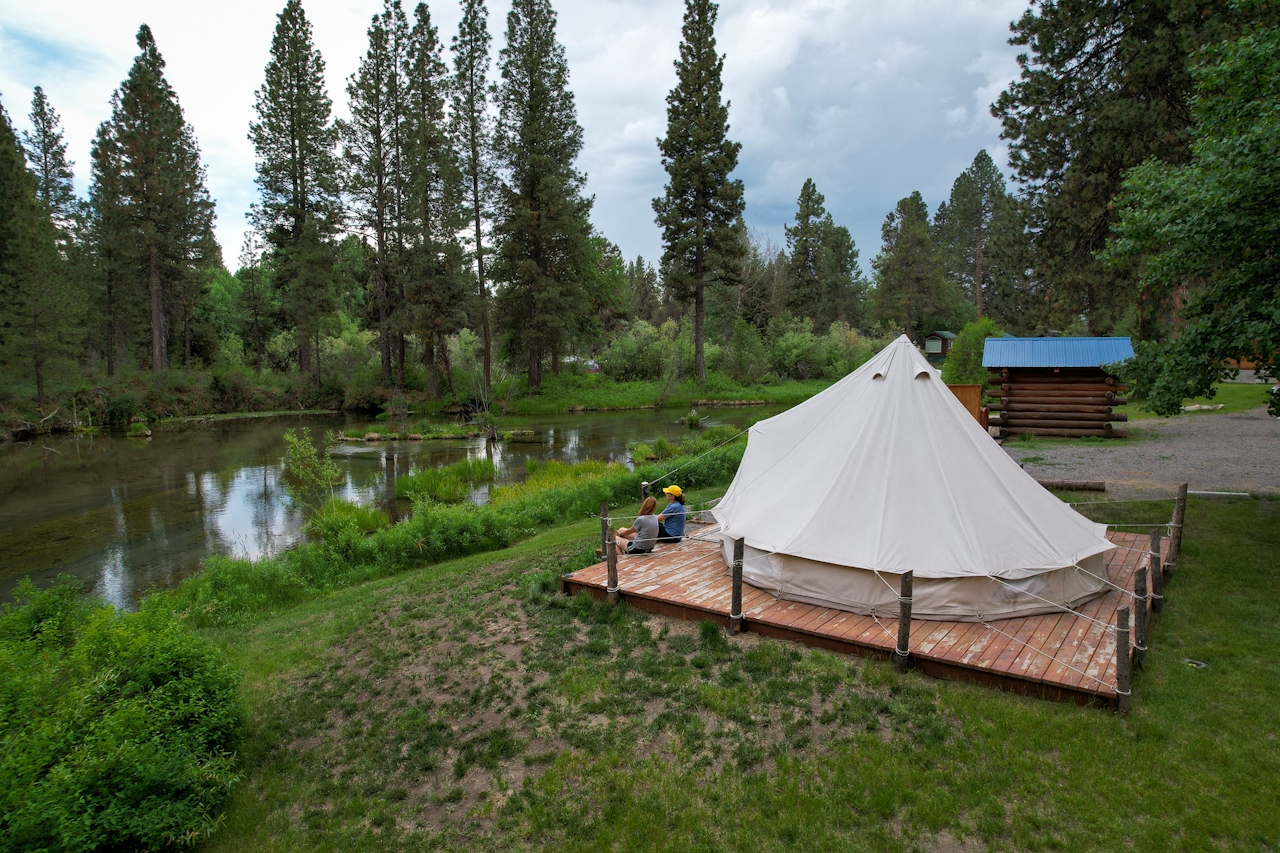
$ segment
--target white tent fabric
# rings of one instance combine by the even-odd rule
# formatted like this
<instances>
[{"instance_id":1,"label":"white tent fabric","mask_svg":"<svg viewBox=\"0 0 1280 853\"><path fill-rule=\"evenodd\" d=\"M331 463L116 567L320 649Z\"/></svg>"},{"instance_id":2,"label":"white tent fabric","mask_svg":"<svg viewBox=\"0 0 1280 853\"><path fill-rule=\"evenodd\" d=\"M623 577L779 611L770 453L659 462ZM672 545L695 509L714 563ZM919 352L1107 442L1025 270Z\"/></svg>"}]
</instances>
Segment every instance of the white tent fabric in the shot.
<instances>
[{"instance_id":1,"label":"white tent fabric","mask_svg":"<svg viewBox=\"0 0 1280 853\"><path fill-rule=\"evenodd\" d=\"M899 573L914 571L913 615L926 619L975 620L1041 613L1079 605L1106 589L1105 552L1114 547L1105 537L1106 528L1083 517L1034 481L988 436L904 334L859 369L811 399L752 427L741 467L713 515L721 525L725 562L729 563L732 539L745 539L744 580L786 598L859 612L896 616Z\"/></svg>"}]
</instances>

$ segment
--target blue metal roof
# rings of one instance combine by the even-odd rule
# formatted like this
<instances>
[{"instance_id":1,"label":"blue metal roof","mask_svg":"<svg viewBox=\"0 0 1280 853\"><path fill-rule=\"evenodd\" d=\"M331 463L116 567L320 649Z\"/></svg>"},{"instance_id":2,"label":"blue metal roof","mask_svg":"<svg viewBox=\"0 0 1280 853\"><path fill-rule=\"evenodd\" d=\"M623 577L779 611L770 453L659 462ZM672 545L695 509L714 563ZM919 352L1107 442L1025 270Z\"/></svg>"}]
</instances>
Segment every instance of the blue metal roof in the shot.
<instances>
[{"instance_id":1,"label":"blue metal roof","mask_svg":"<svg viewBox=\"0 0 1280 853\"><path fill-rule=\"evenodd\" d=\"M1096 368L1103 365L1125 361L1134 356L1130 337L1053 337L1031 338L1004 337L985 339L982 366L998 368L1010 367Z\"/></svg>"}]
</instances>

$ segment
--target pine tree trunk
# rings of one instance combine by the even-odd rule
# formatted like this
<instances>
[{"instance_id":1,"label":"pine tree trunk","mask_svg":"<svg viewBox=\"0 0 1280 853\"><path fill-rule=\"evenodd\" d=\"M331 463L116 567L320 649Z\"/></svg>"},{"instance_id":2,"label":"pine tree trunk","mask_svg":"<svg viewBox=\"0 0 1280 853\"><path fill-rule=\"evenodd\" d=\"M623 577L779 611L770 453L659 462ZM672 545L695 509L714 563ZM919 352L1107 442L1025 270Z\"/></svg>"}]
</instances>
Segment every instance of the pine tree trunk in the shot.
<instances>
[{"instance_id":1,"label":"pine tree trunk","mask_svg":"<svg viewBox=\"0 0 1280 853\"><path fill-rule=\"evenodd\" d=\"M431 399L439 399L439 386L434 349L434 344L431 335L423 335L423 363L427 376L427 393Z\"/></svg>"},{"instance_id":2,"label":"pine tree trunk","mask_svg":"<svg viewBox=\"0 0 1280 853\"><path fill-rule=\"evenodd\" d=\"M704 302L704 262L703 231L701 223L701 212L699 212L698 245L695 251L695 301L694 324L695 354L695 376L699 383L705 382L704 344L703 340L705 307Z\"/></svg>"},{"instance_id":3,"label":"pine tree trunk","mask_svg":"<svg viewBox=\"0 0 1280 853\"><path fill-rule=\"evenodd\" d=\"M450 396L456 398L456 394L453 383L447 343L442 337L439 341L437 347L439 370L445 377ZM485 397L487 408L487 391Z\"/></svg>"},{"instance_id":4,"label":"pine tree trunk","mask_svg":"<svg viewBox=\"0 0 1280 853\"><path fill-rule=\"evenodd\" d=\"M39 316L34 317L33 332L33 340L35 344L34 365L34 369L37 388L37 403L42 412L44 405L43 374L39 343L40 338L39 323Z\"/></svg>"},{"instance_id":5,"label":"pine tree trunk","mask_svg":"<svg viewBox=\"0 0 1280 853\"><path fill-rule=\"evenodd\" d=\"M190 368L191 362L191 319L189 306L184 309L183 325L184 323L184 367Z\"/></svg>"},{"instance_id":6,"label":"pine tree trunk","mask_svg":"<svg viewBox=\"0 0 1280 853\"><path fill-rule=\"evenodd\" d=\"M158 380L164 365L163 304L159 265L156 248L152 246L149 251L149 269L152 373L154 378Z\"/></svg>"},{"instance_id":7,"label":"pine tree trunk","mask_svg":"<svg viewBox=\"0 0 1280 853\"><path fill-rule=\"evenodd\" d=\"M480 298L481 319L484 353L484 389L487 394L490 389L491 377L491 337L489 321L487 292L485 282L482 243L482 220L479 181L479 174L475 172L472 176L473 190L477 269Z\"/></svg>"},{"instance_id":8,"label":"pine tree trunk","mask_svg":"<svg viewBox=\"0 0 1280 853\"><path fill-rule=\"evenodd\" d=\"M106 303L107 334L106 349L107 377L114 377L116 337L117 336L113 288L109 277L105 286Z\"/></svg>"},{"instance_id":9,"label":"pine tree trunk","mask_svg":"<svg viewBox=\"0 0 1280 853\"><path fill-rule=\"evenodd\" d=\"M982 319L983 315L983 230L980 222L976 233L975 254L975 268L974 291L975 301L978 319Z\"/></svg>"},{"instance_id":10,"label":"pine tree trunk","mask_svg":"<svg viewBox=\"0 0 1280 853\"><path fill-rule=\"evenodd\" d=\"M304 376L311 372L312 364L310 348L311 344L310 338L311 334L310 321L304 308L299 315L295 328L295 336L300 374Z\"/></svg>"},{"instance_id":11,"label":"pine tree trunk","mask_svg":"<svg viewBox=\"0 0 1280 853\"><path fill-rule=\"evenodd\" d=\"M376 276L376 283L379 317L379 345L381 360L381 378L384 385L390 382L391 374L391 346L389 325L387 289L385 275L381 259L379 258Z\"/></svg>"},{"instance_id":12,"label":"pine tree trunk","mask_svg":"<svg viewBox=\"0 0 1280 853\"><path fill-rule=\"evenodd\" d=\"M317 392L317 405L321 405L320 397L322 392L321 381L321 369L320 344L321 334L319 329L319 325L317 322L315 336L315 376Z\"/></svg>"},{"instance_id":13,"label":"pine tree trunk","mask_svg":"<svg viewBox=\"0 0 1280 853\"><path fill-rule=\"evenodd\" d=\"M402 387L404 383L405 361L405 336L403 332L397 332L397 369L396 388Z\"/></svg>"}]
</instances>

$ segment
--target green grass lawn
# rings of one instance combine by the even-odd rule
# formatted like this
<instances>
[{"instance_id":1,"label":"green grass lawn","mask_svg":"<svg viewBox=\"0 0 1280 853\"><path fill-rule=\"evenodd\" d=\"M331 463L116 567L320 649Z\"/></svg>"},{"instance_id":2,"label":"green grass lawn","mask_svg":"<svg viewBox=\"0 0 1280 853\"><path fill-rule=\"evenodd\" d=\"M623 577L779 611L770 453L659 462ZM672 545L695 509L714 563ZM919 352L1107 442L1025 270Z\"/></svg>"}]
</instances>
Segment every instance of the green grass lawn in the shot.
<instances>
[{"instance_id":1,"label":"green grass lawn","mask_svg":"<svg viewBox=\"0 0 1280 853\"><path fill-rule=\"evenodd\" d=\"M1184 401L1184 406L1199 405L1223 405L1223 409L1206 412L1184 412L1181 416L1191 416L1229 413L1249 410L1267 406L1272 386L1265 384L1219 383L1215 385L1215 394L1212 398L1200 397ZM1120 408L1127 413L1131 421L1160 417L1144 408L1140 402Z\"/></svg>"},{"instance_id":2,"label":"green grass lawn","mask_svg":"<svg viewBox=\"0 0 1280 853\"><path fill-rule=\"evenodd\" d=\"M893 672L887 663L844 657L749 635L731 639L721 630L556 594L556 575L592 562L599 529L591 521L560 527L501 552L479 555L350 588L245 626L207 631L246 673L243 690L248 722L239 753L245 776L219 833L203 845L206 850L861 850L972 849L1027 850L1276 849L1280 841L1280 624L1275 617L1280 588L1280 507L1260 499L1221 503L1192 500L1178 574L1166 587L1167 605L1152 634L1148 668L1136 677L1132 714L1126 717ZM1169 502L1082 507L1102 521L1152 523L1168 519ZM1201 670L1183 664L1184 657L1209 663Z\"/></svg>"}]
</instances>

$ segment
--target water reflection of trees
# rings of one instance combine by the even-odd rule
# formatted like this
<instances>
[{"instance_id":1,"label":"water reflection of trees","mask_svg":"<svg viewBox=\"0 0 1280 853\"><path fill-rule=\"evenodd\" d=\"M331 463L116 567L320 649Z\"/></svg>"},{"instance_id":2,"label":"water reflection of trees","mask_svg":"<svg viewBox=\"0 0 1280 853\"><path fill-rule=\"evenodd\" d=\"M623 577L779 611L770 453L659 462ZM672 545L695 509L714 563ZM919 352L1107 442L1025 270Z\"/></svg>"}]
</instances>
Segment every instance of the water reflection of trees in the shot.
<instances>
[{"instance_id":1,"label":"water reflection of trees","mask_svg":"<svg viewBox=\"0 0 1280 853\"><path fill-rule=\"evenodd\" d=\"M204 558L215 553L255 557L277 553L300 538L303 518L288 500L281 481L285 428L307 425L317 437L344 421L340 418L275 418L192 426L175 432L161 431L150 441L107 435L52 438L0 448L0 599L6 598L17 578L30 573L39 584L64 571L81 577L94 589L121 604L131 602L147 587L172 585L196 570ZM545 418L515 426L532 428L536 434L517 441L492 443L481 439L387 443L350 442L330 448L345 473L339 496L363 503L385 505L394 520L406 509L394 500L394 479L414 471L469 458L491 458L499 483L523 480L530 458L578 462L587 459L626 459L628 442L663 437L676 442L687 433L670 413L637 412ZM759 418L760 411L726 412L728 422ZM488 489L479 489L475 497L484 501Z\"/></svg>"}]
</instances>

